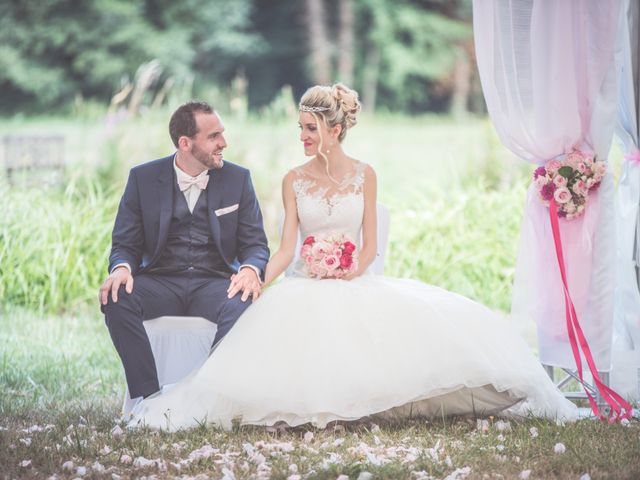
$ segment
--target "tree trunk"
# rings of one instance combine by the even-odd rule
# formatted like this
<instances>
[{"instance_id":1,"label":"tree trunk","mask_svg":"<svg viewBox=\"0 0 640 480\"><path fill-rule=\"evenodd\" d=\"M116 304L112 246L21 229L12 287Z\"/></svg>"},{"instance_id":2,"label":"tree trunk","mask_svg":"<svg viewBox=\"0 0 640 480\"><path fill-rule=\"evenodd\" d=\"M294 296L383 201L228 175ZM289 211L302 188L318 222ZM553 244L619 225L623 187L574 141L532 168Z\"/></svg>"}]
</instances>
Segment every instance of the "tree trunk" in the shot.
<instances>
[{"instance_id":1,"label":"tree trunk","mask_svg":"<svg viewBox=\"0 0 640 480\"><path fill-rule=\"evenodd\" d=\"M339 23L338 54L338 70L339 80L347 85L352 86L354 69L354 25L353 0L339 0Z\"/></svg>"},{"instance_id":2,"label":"tree trunk","mask_svg":"<svg viewBox=\"0 0 640 480\"><path fill-rule=\"evenodd\" d=\"M381 57L379 49L376 45L372 45L367 51L364 61L363 82L362 94L363 110L370 112L374 111L376 103L378 81Z\"/></svg>"},{"instance_id":3,"label":"tree trunk","mask_svg":"<svg viewBox=\"0 0 640 480\"><path fill-rule=\"evenodd\" d=\"M469 98L471 83L471 69L469 59L466 50L460 47L454 67L453 77L453 89L450 107L450 114L457 119L462 119L467 116L468 110L467 106Z\"/></svg>"},{"instance_id":4,"label":"tree trunk","mask_svg":"<svg viewBox=\"0 0 640 480\"><path fill-rule=\"evenodd\" d=\"M318 84L326 85L330 83L331 79L330 56L330 47L327 35L325 16L325 10L323 0L306 0L306 22L309 34L310 43L309 48L310 48L311 70L313 81Z\"/></svg>"}]
</instances>

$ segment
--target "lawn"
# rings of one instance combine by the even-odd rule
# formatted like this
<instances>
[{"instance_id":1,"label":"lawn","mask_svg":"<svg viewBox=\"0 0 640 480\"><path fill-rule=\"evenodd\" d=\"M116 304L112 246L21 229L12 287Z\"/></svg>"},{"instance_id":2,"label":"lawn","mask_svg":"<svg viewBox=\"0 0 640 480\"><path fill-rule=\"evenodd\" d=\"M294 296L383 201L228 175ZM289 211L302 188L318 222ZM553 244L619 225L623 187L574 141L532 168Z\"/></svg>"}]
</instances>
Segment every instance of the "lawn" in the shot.
<instances>
[{"instance_id":1,"label":"lawn","mask_svg":"<svg viewBox=\"0 0 640 480\"><path fill-rule=\"evenodd\" d=\"M625 425L608 425L588 419L568 426L535 419L500 421L496 419L412 419L396 425L376 425L370 420L318 430L308 427L293 429L238 428L228 433L208 426L175 434L124 430L118 419L124 384L121 367L97 307L96 291L104 275L114 213L130 166L171 152L166 129L167 112L151 112L145 118L124 120L107 128L103 120L42 119L1 121L0 128L9 133L61 133L67 137L68 180L59 187L28 189L0 182L3 210L0 225L0 478L131 478L140 476L218 478L352 478L582 478L632 479L640 477L640 425L635 420ZM390 208L392 219L389 249L385 267L387 275L416 278L467 295L501 312L508 312L520 219L530 170L502 147L486 118L472 118L459 124L442 117L402 117L382 116L364 117L348 136L345 145L350 154L373 165L379 177L379 200ZM280 214L279 185L284 172L303 161L295 119L227 119L228 159L251 168L272 247L276 246Z\"/></svg>"}]
</instances>

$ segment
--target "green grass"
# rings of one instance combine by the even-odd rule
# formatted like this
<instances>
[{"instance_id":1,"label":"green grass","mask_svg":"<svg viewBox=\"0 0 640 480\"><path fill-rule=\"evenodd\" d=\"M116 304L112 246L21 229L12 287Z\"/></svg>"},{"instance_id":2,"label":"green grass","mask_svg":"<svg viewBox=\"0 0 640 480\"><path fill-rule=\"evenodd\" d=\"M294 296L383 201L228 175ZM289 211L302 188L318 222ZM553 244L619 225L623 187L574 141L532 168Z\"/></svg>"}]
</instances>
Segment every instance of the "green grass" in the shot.
<instances>
[{"instance_id":1,"label":"green grass","mask_svg":"<svg viewBox=\"0 0 640 480\"><path fill-rule=\"evenodd\" d=\"M497 309L508 310L519 225L529 168L518 163L500 146L487 119L473 119L460 124L443 117L391 117L365 117L346 139L347 152L373 165L379 177L379 200L390 207L392 218L386 273L395 276L410 276L462 293ZM148 117L127 120L108 131L102 122L82 122L34 120L23 125L10 121L2 125L10 133L58 132L68 138L67 158L69 163L65 184L57 188L26 189L0 181L0 193L6 214L0 218L0 304L26 307L47 313L72 312L80 306L90 305L105 274L113 220L129 167L172 152L166 131L166 113L152 112ZM303 161L295 118L266 122L254 118L244 121L227 120L228 159L251 168L272 248L278 247L277 231L281 215L280 181L286 171Z\"/></svg>"},{"instance_id":2,"label":"green grass","mask_svg":"<svg viewBox=\"0 0 640 480\"><path fill-rule=\"evenodd\" d=\"M634 420L628 426L608 425L588 420L564 426L535 419L511 422L509 431L500 431L494 418L485 432L471 419L409 420L377 429L369 420L314 431L313 441L305 441L306 428L288 429L238 428L228 433L207 426L173 434L142 431L113 435L124 390L122 369L97 306L97 289L105 274L113 218L129 167L172 151L166 132L167 112L151 112L147 117L125 121L108 133L101 121L50 119L0 121L2 132L61 133L67 137L68 178L62 187L25 189L0 182L3 211L0 221L0 478L77 477L77 467L87 468L86 478L136 478L144 475L165 478L203 474L210 478L222 478L226 467L238 478L288 478L294 463L303 478L334 479L343 474L355 480L361 472L370 472L376 478L444 478L461 468L469 467L468 479L517 478L522 471L532 470L529 478L576 478L587 472L594 478L631 479L640 477L640 425ZM455 123L445 117L365 117L349 135L345 145L351 154L373 165L379 176L379 200L389 206L393 218L385 271L388 275L416 278L466 295L499 310L508 311L519 227L530 169L502 148L486 118ZM253 118L243 122L227 119L228 159L251 168L272 247L276 247L280 209L280 179L288 169L304 161L297 138L296 119L265 121ZM220 450L210 457L188 461L189 454L207 444ZM123 462L127 457L159 460L150 466L138 468ZM554 454L555 443L564 443L567 452ZM62 469L67 460L75 463L72 470ZM532 439L530 428L538 428L539 436Z\"/></svg>"}]
</instances>

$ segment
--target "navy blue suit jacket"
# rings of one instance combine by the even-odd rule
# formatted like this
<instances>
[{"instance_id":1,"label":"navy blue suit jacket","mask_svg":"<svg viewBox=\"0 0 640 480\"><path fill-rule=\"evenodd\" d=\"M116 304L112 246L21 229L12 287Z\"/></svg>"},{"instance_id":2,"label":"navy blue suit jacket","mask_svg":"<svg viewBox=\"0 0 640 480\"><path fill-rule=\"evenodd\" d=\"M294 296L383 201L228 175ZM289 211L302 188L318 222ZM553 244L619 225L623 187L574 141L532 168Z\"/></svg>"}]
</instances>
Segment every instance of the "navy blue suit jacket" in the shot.
<instances>
[{"instance_id":1,"label":"navy blue suit jacket","mask_svg":"<svg viewBox=\"0 0 640 480\"><path fill-rule=\"evenodd\" d=\"M116 264L127 263L131 266L133 274L142 273L154 265L165 246L172 215L174 189L172 184L175 180L173 162L174 154L170 156L134 167L130 172L126 187L119 206L112 235L112 246L109 262L109 272ZM241 264L250 264L260 269L263 277L269 254L262 216L248 170L225 160L223 168L209 170L210 179L206 190L202 193L207 195L210 229L216 247L224 260L232 271L237 271ZM235 205L239 207L234 211L218 217L214 211Z\"/></svg>"}]
</instances>

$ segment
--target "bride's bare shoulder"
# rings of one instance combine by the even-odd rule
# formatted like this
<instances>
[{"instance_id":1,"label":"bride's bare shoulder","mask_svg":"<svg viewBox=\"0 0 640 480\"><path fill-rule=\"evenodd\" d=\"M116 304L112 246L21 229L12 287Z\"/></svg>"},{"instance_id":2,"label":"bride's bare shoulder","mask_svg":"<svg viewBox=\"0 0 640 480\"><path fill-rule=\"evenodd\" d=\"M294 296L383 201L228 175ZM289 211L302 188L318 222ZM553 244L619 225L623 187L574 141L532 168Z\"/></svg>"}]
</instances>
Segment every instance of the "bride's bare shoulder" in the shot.
<instances>
[{"instance_id":1,"label":"bride's bare shoulder","mask_svg":"<svg viewBox=\"0 0 640 480\"><path fill-rule=\"evenodd\" d=\"M360 160L353 158L352 159L354 162L356 170L362 172L367 177L371 177L375 178L376 174L374 169L370 164Z\"/></svg>"}]
</instances>

